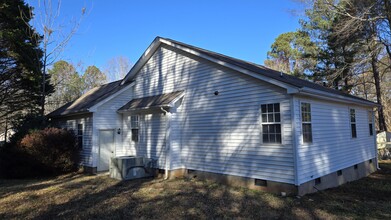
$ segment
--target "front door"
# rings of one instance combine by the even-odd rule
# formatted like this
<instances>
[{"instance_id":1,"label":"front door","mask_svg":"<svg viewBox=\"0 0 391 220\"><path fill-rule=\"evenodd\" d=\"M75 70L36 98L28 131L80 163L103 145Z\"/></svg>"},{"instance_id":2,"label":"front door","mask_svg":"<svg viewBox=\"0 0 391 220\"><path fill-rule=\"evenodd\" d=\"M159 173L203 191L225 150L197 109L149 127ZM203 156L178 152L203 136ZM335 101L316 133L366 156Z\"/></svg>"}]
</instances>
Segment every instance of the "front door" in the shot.
<instances>
[{"instance_id":1,"label":"front door","mask_svg":"<svg viewBox=\"0 0 391 220\"><path fill-rule=\"evenodd\" d=\"M114 156L114 130L100 130L99 133L99 158L97 171L104 171L109 170L110 163L110 159Z\"/></svg>"}]
</instances>

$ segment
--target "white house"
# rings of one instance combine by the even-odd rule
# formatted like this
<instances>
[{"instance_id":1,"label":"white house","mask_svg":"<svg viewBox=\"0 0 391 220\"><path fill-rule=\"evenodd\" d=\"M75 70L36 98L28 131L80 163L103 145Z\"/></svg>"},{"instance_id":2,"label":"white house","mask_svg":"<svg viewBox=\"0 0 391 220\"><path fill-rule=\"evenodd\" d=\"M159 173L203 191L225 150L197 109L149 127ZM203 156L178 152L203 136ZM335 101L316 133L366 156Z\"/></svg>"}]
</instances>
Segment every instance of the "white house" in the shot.
<instances>
[{"instance_id":1,"label":"white house","mask_svg":"<svg viewBox=\"0 0 391 220\"><path fill-rule=\"evenodd\" d=\"M74 129L79 134L79 141L83 143L83 165L93 171L108 171L110 156L135 155L156 159L156 168L168 171L169 176L188 175L211 178L233 184L274 191L302 194L339 185L345 182L358 179L376 170L377 166L373 108L377 107L375 103L278 72L259 65L236 59L169 39L157 37L123 80L107 84L92 90L78 99L47 115L59 126Z\"/></svg>"}]
</instances>

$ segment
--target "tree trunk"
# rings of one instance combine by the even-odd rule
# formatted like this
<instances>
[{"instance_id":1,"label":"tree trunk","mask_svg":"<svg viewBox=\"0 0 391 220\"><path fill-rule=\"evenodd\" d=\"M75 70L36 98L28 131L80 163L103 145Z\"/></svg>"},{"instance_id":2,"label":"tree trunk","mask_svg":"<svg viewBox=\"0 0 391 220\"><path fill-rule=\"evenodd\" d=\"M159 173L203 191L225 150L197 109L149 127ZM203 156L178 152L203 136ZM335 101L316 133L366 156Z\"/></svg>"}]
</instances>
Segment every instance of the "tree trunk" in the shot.
<instances>
[{"instance_id":1,"label":"tree trunk","mask_svg":"<svg viewBox=\"0 0 391 220\"><path fill-rule=\"evenodd\" d=\"M5 129L4 138L5 144L7 141L8 136L7 138L8 135L8 116L5 121Z\"/></svg>"},{"instance_id":2,"label":"tree trunk","mask_svg":"<svg viewBox=\"0 0 391 220\"><path fill-rule=\"evenodd\" d=\"M47 49L45 44L44 58L42 72L42 91L41 104L40 115L43 119L45 115L45 107L46 89L46 63L47 59L46 55L46 51Z\"/></svg>"},{"instance_id":3,"label":"tree trunk","mask_svg":"<svg viewBox=\"0 0 391 220\"><path fill-rule=\"evenodd\" d=\"M375 53L372 53L371 58L371 62L374 80L375 81L375 85L377 101L378 104L381 105L378 109L378 120L379 130L382 131L387 131L386 122L385 123L384 113L382 105L381 89L380 82L380 74L377 65L377 58Z\"/></svg>"}]
</instances>

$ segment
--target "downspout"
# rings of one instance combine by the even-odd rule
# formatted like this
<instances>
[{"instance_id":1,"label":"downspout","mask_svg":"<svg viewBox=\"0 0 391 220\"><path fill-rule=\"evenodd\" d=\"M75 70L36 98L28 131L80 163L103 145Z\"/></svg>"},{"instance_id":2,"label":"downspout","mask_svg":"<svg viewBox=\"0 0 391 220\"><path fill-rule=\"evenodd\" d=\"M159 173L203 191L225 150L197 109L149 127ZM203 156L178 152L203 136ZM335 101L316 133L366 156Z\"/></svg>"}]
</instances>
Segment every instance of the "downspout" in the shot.
<instances>
[{"instance_id":1,"label":"downspout","mask_svg":"<svg viewBox=\"0 0 391 220\"><path fill-rule=\"evenodd\" d=\"M371 118L372 116L372 123L373 137L374 141L375 155L374 153L376 160L376 169L379 170L380 170L378 154L379 150L378 152L377 141L377 135L375 123L375 112L372 107L371 111L372 113ZM376 106L375 108L377 108Z\"/></svg>"},{"instance_id":2,"label":"downspout","mask_svg":"<svg viewBox=\"0 0 391 220\"><path fill-rule=\"evenodd\" d=\"M169 114L168 110L167 112L163 107L160 107L161 111L163 111L166 119L165 118L166 122L166 123L165 142L166 140L165 147L165 158L166 156L165 160L166 158L165 165L165 175L164 180L167 180L169 176L168 169L169 171L169 162L167 161L169 150L169 148L167 148L168 141L167 140L167 133L169 129L168 126L168 121L167 114Z\"/></svg>"}]
</instances>

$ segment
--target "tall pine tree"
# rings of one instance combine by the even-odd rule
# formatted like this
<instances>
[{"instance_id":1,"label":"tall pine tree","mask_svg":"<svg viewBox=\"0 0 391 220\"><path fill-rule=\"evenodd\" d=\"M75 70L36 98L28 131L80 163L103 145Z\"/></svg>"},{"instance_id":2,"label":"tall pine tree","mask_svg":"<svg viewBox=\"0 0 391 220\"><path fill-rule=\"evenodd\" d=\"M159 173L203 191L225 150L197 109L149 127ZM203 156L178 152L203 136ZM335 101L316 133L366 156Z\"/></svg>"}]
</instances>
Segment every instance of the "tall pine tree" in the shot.
<instances>
[{"instance_id":1,"label":"tall pine tree","mask_svg":"<svg viewBox=\"0 0 391 220\"><path fill-rule=\"evenodd\" d=\"M10 124L8 122L21 115L32 114L37 113L39 109L39 105L41 98L42 81L41 66L42 51L39 46L41 38L29 24L31 17L21 16L23 14L28 16L31 9L23 0L0 0L0 125Z\"/></svg>"}]
</instances>

